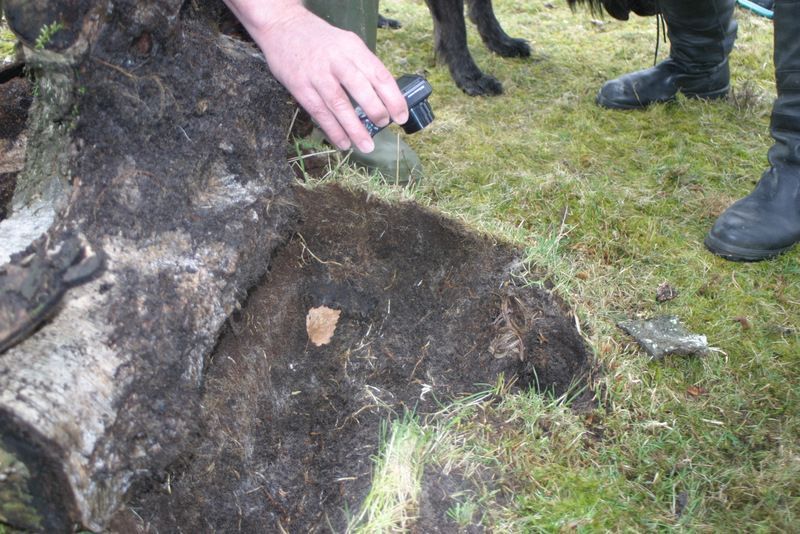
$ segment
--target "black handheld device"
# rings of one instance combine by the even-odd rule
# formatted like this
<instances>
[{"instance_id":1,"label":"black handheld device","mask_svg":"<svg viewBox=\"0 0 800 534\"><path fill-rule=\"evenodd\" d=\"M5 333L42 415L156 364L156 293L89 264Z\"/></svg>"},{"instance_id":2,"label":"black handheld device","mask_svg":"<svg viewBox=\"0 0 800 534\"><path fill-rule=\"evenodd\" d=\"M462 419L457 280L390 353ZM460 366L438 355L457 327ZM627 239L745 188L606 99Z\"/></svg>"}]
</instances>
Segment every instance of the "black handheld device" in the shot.
<instances>
[{"instance_id":1,"label":"black handheld device","mask_svg":"<svg viewBox=\"0 0 800 534\"><path fill-rule=\"evenodd\" d=\"M397 83L407 102L409 113L409 120L401 126L407 134L414 133L424 128L435 119L430 105L427 99L432 92L432 87L423 77L416 75L404 75L397 79ZM359 106L355 110L359 118L372 137L384 128L376 125L370 120Z\"/></svg>"}]
</instances>

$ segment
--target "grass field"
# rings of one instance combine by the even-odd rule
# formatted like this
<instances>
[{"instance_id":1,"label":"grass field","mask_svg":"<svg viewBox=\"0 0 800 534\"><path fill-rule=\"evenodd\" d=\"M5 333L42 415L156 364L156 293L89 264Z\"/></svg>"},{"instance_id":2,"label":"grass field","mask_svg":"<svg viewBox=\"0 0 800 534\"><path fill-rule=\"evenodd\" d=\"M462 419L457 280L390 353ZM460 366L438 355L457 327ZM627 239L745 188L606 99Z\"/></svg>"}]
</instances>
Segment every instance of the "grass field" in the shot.
<instances>
[{"instance_id":1,"label":"grass field","mask_svg":"<svg viewBox=\"0 0 800 534\"><path fill-rule=\"evenodd\" d=\"M486 395L448 408L440 417L418 423L410 433L407 420L396 424L395 435L408 436L419 455L473 481L474 490L459 496L450 516L465 524L479 522L490 530L511 532L684 530L691 531L796 531L800 522L800 371L800 267L797 250L771 262L744 264L726 262L706 252L701 241L718 214L734 200L749 193L766 166L769 115L774 94L771 22L739 10L739 37L731 59L733 93L730 99L713 103L685 100L639 112L611 112L596 107L593 96L605 80L652 64L656 43L655 18L597 22L589 12L571 13L564 3L499 0L494 5L508 34L529 39L535 50L533 59L502 59L488 52L470 26L470 47L479 65L503 81L507 93L497 98L470 98L454 87L446 67L433 64L431 20L423 0L384 0L382 14L402 20L402 30L379 32L379 54L394 73L423 72L435 87L431 101L437 119L426 131L406 138L421 156L428 177L418 187L398 192L343 169L335 177L390 198L412 198L524 247L532 264L549 270L561 295L577 310L587 339L604 371L595 379L602 407L589 415L575 416L562 401L531 394ZM694 332L705 334L716 351L703 358L671 357L652 363L616 325L620 319L674 313ZM670 302L656 303L656 287L666 280L680 295ZM377 463L375 495L386 495L385 478L387 457ZM417 501L407 496L408 508L393 524L401 526ZM419 472L418 459L400 473ZM662 59L670 46L660 43Z\"/></svg>"}]
</instances>

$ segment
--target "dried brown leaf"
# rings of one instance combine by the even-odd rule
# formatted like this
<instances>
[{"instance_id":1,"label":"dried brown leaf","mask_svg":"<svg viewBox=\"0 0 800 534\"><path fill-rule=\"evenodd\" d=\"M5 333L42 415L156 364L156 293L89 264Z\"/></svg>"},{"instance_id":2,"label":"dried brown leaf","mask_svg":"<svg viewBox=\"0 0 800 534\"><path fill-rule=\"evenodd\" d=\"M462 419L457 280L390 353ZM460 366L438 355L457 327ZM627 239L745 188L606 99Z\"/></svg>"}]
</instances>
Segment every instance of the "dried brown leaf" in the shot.
<instances>
[{"instance_id":1,"label":"dried brown leaf","mask_svg":"<svg viewBox=\"0 0 800 534\"><path fill-rule=\"evenodd\" d=\"M311 342L316 346L328 344L332 338L340 316L341 310L332 309L325 306L319 306L308 311L306 318L306 326L308 335Z\"/></svg>"},{"instance_id":2,"label":"dried brown leaf","mask_svg":"<svg viewBox=\"0 0 800 534\"><path fill-rule=\"evenodd\" d=\"M700 386L691 386L687 388L687 394L695 398L703 396L707 394L707 390Z\"/></svg>"},{"instance_id":3,"label":"dried brown leaf","mask_svg":"<svg viewBox=\"0 0 800 534\"><path fill-rule=\"evenodd\" d=\"M748 318L744 316L734 317L733 321L740 323L741 327L745 330L749 330L751 328L751 324Z\"/></svg>"}]
</instances>

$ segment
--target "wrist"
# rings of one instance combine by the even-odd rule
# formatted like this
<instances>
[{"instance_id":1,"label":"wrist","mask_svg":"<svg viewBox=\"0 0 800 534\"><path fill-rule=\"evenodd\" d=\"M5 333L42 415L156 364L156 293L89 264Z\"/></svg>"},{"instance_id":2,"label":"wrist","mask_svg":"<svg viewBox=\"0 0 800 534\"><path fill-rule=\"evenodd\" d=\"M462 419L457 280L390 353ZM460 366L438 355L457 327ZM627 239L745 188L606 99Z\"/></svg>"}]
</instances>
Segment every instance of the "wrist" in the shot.
<instances>
[{"instance_id":1,"label":"wrist","mask_svg":"<svg viewBox=\"0 0 800 534\"><path fill-rule=\"evenodd\" d=\"M270 32L276 27L294 23L298 19L314 15L305 8L301 0L224 0L254 39L258 36L263 36Z\"/></svg>"}]
</instances>

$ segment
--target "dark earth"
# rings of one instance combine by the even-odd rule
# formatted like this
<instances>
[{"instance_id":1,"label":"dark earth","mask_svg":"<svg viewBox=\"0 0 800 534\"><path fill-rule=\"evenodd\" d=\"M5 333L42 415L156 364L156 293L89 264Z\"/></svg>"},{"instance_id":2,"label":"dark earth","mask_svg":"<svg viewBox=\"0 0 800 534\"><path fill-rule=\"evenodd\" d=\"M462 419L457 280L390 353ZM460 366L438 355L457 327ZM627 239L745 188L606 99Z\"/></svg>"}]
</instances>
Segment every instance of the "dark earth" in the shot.
<instances>
[{"instance_id":1,"label":"dark earth","mask_svg":"<svg viewBox=\"0 0 800 534\"><path fill-rule=\"evenodd\" d=\"M420 417L438 410L443 404L494 385L501 374L519 388L531 387L560 394L586 381L592 362L568 307L547 289L523 284L517 277L520 251L490 236L481 235L414 203L386 204L361 192L330 185L309 189L298 186L293 193L300 219L288 243L273 255L268 273L251 291L242 308L234 314L206 364L198 423L178 460L156 477L138 482L129 494L129 505L115 516L110 532L338 532L346 529L347 511L356 512L369 489L382 423L412 412ZM444 475L436 466L426 466L416 532L454 532L458 527L447 515L456 493L468 482L453 474ZM319 347L310 342L306 329L307 311L322 305L342 312L330 343ZM0 220L14 186L12 177L0 176ZM156 91L146 100L158 102ZM83 113L93 112L88 100Z\"/></svg>"},{"instance_id":2,"label":"dark earth","mask_svg":"<svg viewBox=\"0 0 800 534\"><path fill-rule=\"evenodd\" d=\"M589 357L569 310L547 290L518 286L513 276L519 252L487 236L480 236L413 203L389 205L333 185L311 190L296 188L303 219L290 243L278 253L266 278L254 288L243 309L232 319L208 365L203 402L202 428L184 457L161 479L139 487L114 527L120 531L181 532L309 532L344 531L346 524L345 508L355 512L368 490L382 420L394 418L408 411L426 415L448 401L486 388L501 373L523 388L533 386L561 393L586 375ZM457 526L445 514L454 502L440 491L443 486L456 493L459 484L428 468L425 479L418 531L452 531ZM331 343L318 347L309 342L305 321L307 310L322 305L342 311Z\"/></svg>"},{"instance_id":3,"label":"dark earth","mask_svg":"<svg viewBox=\"0 0 800 534\"><path fill-rule=\"evenodd\" d=\"M25 141L23 133L28 112L32 99L32 93L29 82L24 76L22 64L12 64L0 69L0 220L6 217L16 183L16 177L21 170L24 162L24 145Z\"/></svg>"}]
</instances>

